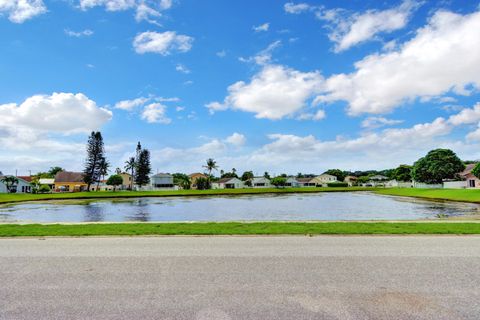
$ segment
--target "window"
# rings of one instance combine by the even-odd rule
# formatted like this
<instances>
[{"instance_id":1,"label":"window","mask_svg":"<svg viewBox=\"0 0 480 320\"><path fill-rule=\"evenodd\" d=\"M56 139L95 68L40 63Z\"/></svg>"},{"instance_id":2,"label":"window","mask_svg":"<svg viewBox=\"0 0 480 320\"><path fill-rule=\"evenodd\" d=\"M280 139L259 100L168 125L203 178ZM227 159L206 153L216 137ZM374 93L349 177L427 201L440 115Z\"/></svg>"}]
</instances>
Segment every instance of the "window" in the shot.
<instances>
[{"instance_id":1,"label":"window","mask_svg":"<svg viewBox=\"0 0 480 320\"><path fill-rule=\"evenodd\" d=\"M475 184L475 180L469 180L469 187L471 188L475 188L476 187Z\"/></svg>"}]
</instances>

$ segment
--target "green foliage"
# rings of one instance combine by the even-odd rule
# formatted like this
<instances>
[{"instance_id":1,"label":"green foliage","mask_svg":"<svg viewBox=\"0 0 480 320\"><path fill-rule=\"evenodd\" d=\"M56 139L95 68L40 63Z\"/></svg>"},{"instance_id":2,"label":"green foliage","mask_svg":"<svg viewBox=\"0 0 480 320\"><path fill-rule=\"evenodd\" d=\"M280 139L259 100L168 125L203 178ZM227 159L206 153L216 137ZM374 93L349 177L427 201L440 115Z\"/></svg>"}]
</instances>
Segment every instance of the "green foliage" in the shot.
<instances>
[{"instance_id":1,"label":"green foliage","mask_svg":"<svg viewBox=\"0 0 480 320\"><path fill-rule=\"evenodd\" d=\"M274 177L271 181L271 184L278 188L278 187L282 187L285 186L287 178L282 176L276 176L278 177Z\"/></svg>"},{"instance_id":2,"label":"green foliage","mask_svg":"<svg viewBox=\"0 0 480 320\"><path fill-rule=\"evenodd\" d=\"M218 166L215 160L211 158L210 158L206 160L206 165L202 166L208 171L208 175L211 176L213 170L218 170Z\"/></svg>"},{"instance_id":3,"label":"green foliage","mask_svg":"<svg viewBox=\"0 0 480 320\"><path fill-rule=\"evenodd\" d=\"M371 178L367 175L362 175L364 176L359 176L357 180L358 183L367 183L370 179Z\"/></svg>"},{"instance_id":4,"label":"green foliage","mask_svg":"<svg viewBox=\"0 0 480 320\"><path fill-rule=\"evenodd\" d=\"M17 191L16 186L18 185L19 181L19 179L14 176L6 176L1 179L0 178L0 182L4 183L8 193L16 193Z\"/></svg>"},{"instance_id":5,"label":"green foliage","mask_svg":"<svg viewBox=\"0 0 480 320\"><path fill-rule=\"evenodd\" d=\"M204 190L211 189L211 186L210 179L201 177L196 180L197 188L199 190Z\"/></svg>"},{"instance_id":6,"label":"green foliage","mask_svg":"<svg viewBox=\"0 0 480 320\"><path fill-rule=\"evenodd\" d=\"M392 178L398 181L403 182L411 181L412 175L412 166L406 165L401 165L397 168L396 168Z\"/></svg>"},{"instance_id":7,"label":"green foliage","mask_svg":"<svg viewBox=\"0 0 480 320\"><path fill-rule=\"evenodd\" d=\"M124 169L131 174L132 178L130 188L132 191L133 187L133 178L135 177L136 161L135 157L130 157L125 163L125 165Z\"/></svg>"},{"instance_id":8,"label":"green foliage","mask_svg":"<svg viewBox=\"0 0 480 320\"><path fill-rule=\"evenodd\" d=\"M344 181L345 178L347 174L343 171L339 169L330 169L323 173L331 175L336 176L338 181Z\"/></svg>"},{"instance_id":9,"label":"green foliage","mask_svg":"<svg viewBox=\"0 0 480 320\"><path fill-rule=\"evenodd\" d=\"M50 167L49 172L48 170L49 177L44 177L47 178L51 178L55 177L55 176L58 172L65 171L64 169L58 166L54 166L56 167Z\"/></svg>"},{"instance_id":10,"label":"green foliage","mask_svg":"<svg viewBox=\"0 0 480 320\"><path fill-rule=\"evenodd\" d=\"M264 178L271 179L270 174L267 172L264 173Z\"/></svg>"},{"instance_id":11,"label":"green foliage","mask_svg":"<svg viewBox=\"0 0 480 320\"><path fill-rule=\"evenodd\" d=\"M88 140L87 145L87 157L85 162L84 177L84 182L88 185L86 190L90 190L90 185L99 181L102 174L101 163L106 162L104 152L105 154L103 138L100 132L92 132Z\"/></svg>"},{"instance_id":12,"label":"green foliage","mask_svg":"<svg viewBox=\"0 0 480 320\"><path fill-rule=\"evenodd\" d=\"M254 175L252 171L247 171L242 174L241 179L242 181L246 181L250 180L254 178Z\"/></svg>"},{"instance_id":13,"label":"green foliage","mask_svg":"<svg viewBox=\"0 0 480 320\"><path fill-rule=\"evenodd\" d=\"M234 172L223 172L225 173L221 174L221 178L238 178L237 174Z\"/></svg>"},{"instance_id":14,"label":"green foliage","mask_svg":"<svg viewBox=\"0 0 480 320\"><path fill-rule=\"evenodd\" d=\"M39 187L37 192L40 193L49 193L51 192L51 188L47 185L40 185L40 187Z\"/></svg>"},{"instance_id":15,"label":"green foliage","mask_svg":"<svg viewBox=\"0 0 480 320\"><path fill-rule=\"evenodd\" d=\"M116 188L116 187L121 185L123 184L123 180L122 176L115 174L116 175L111 175L108 179L106 183L107 185L114 186L114 192Z\"/></svg>"},{"instance_id":16,"label":"green foliage","mask_svg":"<svg viewBox=\"0 0 480 320\"><path fill-rule=\"evenodd\" d=\"M464 170L465 166L461 160L457 156L454 152L448 149L436 149L429 152L425 157L421 158L416 162L414 164L412 172L412 176L416 181L431 184L441 183L446 179L453 179L458 178L458 173Z\"/></svg>"},{"instance_id":17,"label":"green foliage","mask_svg":"<svg viewBox=\"0 0 480 320\"><path fill-rule=\"evenodd\" d=\"M332 183L327 183L327 187L348 187L348 183L342 182L330 182Z\"/></svg>"},{"instance_id":18,"label":"green foliage","mask_svg":"<svg viewBox=\"0 0 480 320\"><path fill-rule=\"evenodd\" d=\"M150 182L150 178L149 176L151 173L150 154L149 150L145 149L141 149L138 155L138 159L136 164L135 181L136 184L141 187L148 184Z\"/></svg>"},{"instance_id":19,"label":"green foliage","mask_svg":"<svg viewBox=\"0 0 480 320\"><path fill-rule=\"evenodd\" d=\"M191 188L191 181L189 176L185 174L181 173L174 173L173 176L173 180L174 184L179 186L183 189L187 190Z\"/></svg>"},{"instance_id":20,"label":"green foliage","mask_svg":"<svg viewBox=\"0 0 480 320\"><path fill-rule=\"evenodd\" d=\"M480 162L476 164L472 171L472 174L476 177L480 179Z\"/></svg>"}]
</instances>

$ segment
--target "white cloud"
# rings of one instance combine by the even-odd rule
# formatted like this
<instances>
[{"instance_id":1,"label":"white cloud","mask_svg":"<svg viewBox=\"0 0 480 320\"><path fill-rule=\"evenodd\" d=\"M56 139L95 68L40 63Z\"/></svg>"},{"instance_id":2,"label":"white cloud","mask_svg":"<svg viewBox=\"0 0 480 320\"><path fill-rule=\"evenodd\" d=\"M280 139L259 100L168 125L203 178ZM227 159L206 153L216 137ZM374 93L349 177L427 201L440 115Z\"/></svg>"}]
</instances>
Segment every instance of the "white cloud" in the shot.
<instances>
[{"instance_id":1,"label":"white cloud","mask_svg":"<svg viewBox=\"0 0 480 320\"><path fill-rule=\"evenodd\" d=\"M304 113L300 114L297 118L297 120L311 120L318 121L324 119L326 116L326 114L324 110L319 110L315 113Z\"/></svg>"},{"instance_id":2,"label":"white cloud","mask_svg":"<svg viewBox=\"0 0 480 320\"><path fill-rule=\"evenodd\" d=\"M11 22L18 23L22 23L36 16L43 14L47 12L47 8L42 0L0 0L0 17L3 13L8 14L8 18Z\"/></svg>"},{"instance_id":3,"label":"white cloud","mask_svg":"<svg viewBox=\"0 0 480 320\"><path fill-rule=\"evenodd\" d=\"M480 141L480 126L479 124L479 128L472 132L468 133L466 137L467 141Z\"/></svg>"},{"instance_id":4,"label":"white cloud","mask_svg":"<svg viewBox=\"0 0 480 320\"><path fill-rule=\"evenodd\" d=\"M404 120L400 120L388 119L384 117L369 117L365 119L364 119L361 124L362 128L369 129L374 129L386 126L388 126L402 123L403 121Z\"/></svg>"},{"instance_id":5,"label":"white cloud","mask_svg":"<svg viewBox=\"0 0 480 320\"><path fill-rule=\"evenodd\" d=\"M80 0L80 7L82 10L86 10L97 6L104 6L107 11L121 11L133 8L137 5L135 0Z\"/></svg>"},{"instance_id":6,"label":"white cloud","mask_svg":"<svg viewBox=\"0 0 480 320\"><path fill-rule=\"evenodd\" d=\"M338 74L326 79L326 93L316 99L316 103L344 100L349 103L348 110L350 114L372 113L376 114L389 112L402 103L417 98L424 98L440 96L452 90L458 94L468 94L467 86L471 85L478 89L480 85L480 30L480 12L464 15L444 11L440 11L435 13L426 26L418 30L414 38L402 45L399 50L382 54L374 54L366 57L355 64L356 71L350 74Z\"/></svg>"},{"instance_id":7,"label":"white cloud","mask_svg":"<svg viewBox=\"0 0 480 320\"><path fill-rule=\"evenodd\" d=\"M265 32L269 30L270 23L269 25L269 23L265 23L263 24L262 24L258 26L253 26L252 29L256 32Z\"/></svg>"},{"instance_id":8,"label":"white cloud","mask_svg":"<svg viewBox=\"0 0 480 320\"><path fill-rule=\"evenodd\" d=\"M479 122L480 122L480 103L478 103L472 108L466 108L460 111L458 114L450 116L449 121L451 123L456 126L464 124L473 124Z\"/></svg>"},{"instance_id":9,"label":"white cloud","mask_svg":"<svg viewBox=\"0 0 480 320\"><path fill-rule=\"evenodd\" d=\"M158 123L167 124L171 123L171 119L166 116L166 111L167 107L166 106L161 104L162 103L151 103L153 104L146 105L143 110L141 116L142 119L147 121L149 123Z\"/></svg>"},{"instance_id":10,"label":"white cloud","mask_svg":"<svg viewBox=\"0 0 480 320\"><path fill-rule=\"evenodd\" d=\"M235 132L230 136L225 139L225 142L235 146L238 147L243 146L246 142L246 137L242 134Z\"/></svg>"},{"instance_id":11,"label":"white cloud","mask_svg":"<svg viewBox=\"0 0 480 320\"><path fill-rule=\"evenodd\" d=\"M284 7L285 12L292 14L298 14L307 11L311 9L311 7L309 4L305 3L300 3L296 4L292 2L289 2L285 4Z\"/></svg>"},{"instance_id":12,"label":"white cloud","mask_svg":"<svg viewBox=\"0 0 480 320\"><path fill-rule=\"evenodd\" d=\"M221 58L225 57L227 53L226 52L225 50L221 50L221 51L216 52L216 55Z\"/></svg>"},{"instance_id":13,"label":"white cloud","mask_svg":"<svg viewBox=\"0 0 480 320\"><path fill-rule=\"evenodd\" d=\"M162 15L159 10L157 10L142 2L136 7L135 19L137 22L146 21L153 24L160 26L162 25L156 20L154 19L161 17Z\"/></svg>"},{"instance_id":14,"label":"white cloud","mask_svg":"<svg viewBox=\"0 0 480 320\"><path fill-rule=\"evenodd\" d=\"M183 35L179 35L173 31L167 31L162 33L149 31L138 34L133 41L133 45L136 52L140 54L149 53L156 53L161 55L166 56L174 52L186 52L190 50L192 46L193 38L189 36Z\"/></svg>"},{"instance_id":15,"label":"white cloud","mask_svg":"<svg viewBox=\"0 0 480 320\"><path fill-rule=\"evenodd\" d=\"M87 29L80 31L76 32L69 29L64 29L65 34L71 37L79 37L90 36L94 34L93 30Z\"/></svg>"},{"instance_id":16,"label":"white cloud","mask_svg":"<svg viewBox=\"0 0 480 320\"><path fill-rule=\"evenodd\" d=\"M51 95L36 95L28 98L20 104L13 103L0 105L0 118L2 119L0 127L17 130L21 128L27 128L38 131L62 133L63 134L86 133L99 128L112 118L112 112L104 108L98 107L95 102L83 94L61 93L54 93Z\"/></svg>"},{"instance_id":17,"label":"white cloud","mask_svg":"<svg viewBox=\"0 0 480 320\"><path fill-rule=\"evenodd\" d=\"M176 71L186 74L187 74L191 73L190 69L185 66L186 65L181 64L177 64L175 70L176 68Z\"/></svg>"},{"instance_id":18,"label":"white cloud","mask_svg":"<svg viewBox=\"0 0 480 320\"><path fill-rule=\"evenodd\" d=\"M120 109L130 111L138 107L143 105L147 102L151 100L151 97L141 97L136 99L128 100L123 100L116 103L114 107L118 109Z\"/></svg>"},{"instance_id":19,"label":"white cloud","mask_svg":"<svg viewBox=\"0 0 480 320\"><path fill-rule=\"evenodd\" d=\"M302 72L280 65L265 65L260 72L253 76L250 83L239 81L228 87L229 94L225 99L224 103L214 102L207 104L206 107L212 112L222 110L229 108L254 113L257 118L265 118L275 120L280 119L286 116L291 116L300 111L306 106L309 99L320 90L323 80L322 76L317 72Z\"/></svg>"},{"instance_id":20,"label":"white cloud","mask_svg":"<svg viewBox=\"0 0 480 320\"><path fill-rule=\"evenodd\" d=\"M336 43L335 52L346 50L355 45L372 39L376 35L380 33L388 33L405 27L408 22L413 10L417 8L419 4L410 0L405 0L400 6L382 11L374 10L370 10L362 14L356 14L345 19L337 15L323 16L324 19L333 21L332 31L328 37Z\"/></svg>"},{"instance_id":21,"label":"white cloud","mask_svg":"<svg viewBox=\"0 0 480 320\"><path fill-rule=\"evenodd\" d=\"M271 62L272 58L272 54L274 50L281 46L282 44L280 40L275 41L268 45L269 46L256 54L255 56L246 58L241 57L238 59L242 62L254 62L259 65L265 65Z\"/></svg>"}]
</instances>

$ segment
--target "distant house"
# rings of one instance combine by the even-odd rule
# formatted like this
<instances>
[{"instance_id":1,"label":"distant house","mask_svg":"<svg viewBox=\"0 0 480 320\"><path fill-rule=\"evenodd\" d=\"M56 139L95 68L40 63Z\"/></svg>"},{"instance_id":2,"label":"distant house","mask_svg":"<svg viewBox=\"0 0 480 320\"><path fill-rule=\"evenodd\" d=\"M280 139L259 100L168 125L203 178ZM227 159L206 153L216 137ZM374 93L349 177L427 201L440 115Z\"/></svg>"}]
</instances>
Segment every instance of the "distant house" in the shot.
<instances>
[{"instance_id":1,"label":"distant house","mask_svg":"<svg viewBox=\"0 0 480 320\"><path fill-rule=\"evenodd\" d=\"M344 182L348 184L349 188L350 187L357 185L358 177L354 176L347 176L344 178Z\"/></svg>"},{"instance_id":2,"label":"distant house","mask_svg":"<svg viewBox=\"0 0 480 320\"><path fill-rule=\"evenodd\" d=\"M154 175L152 175L150 180L151 186L154 190L157 189L175 189L175 186L173 180L174 179L173 175L166 173L158 173Z\"/></svg>"},{"instance_id":3,"label":"distant house","mask_svg":"<svg viewBox=\"0 0 480 320\"><path fill-rule=\"evenodd\" d=\"M84 181L84 174L80 172L59 171L55 176L54 181L54 188L55 192L78 192L87 190L87 185Z\"/></svg>"},{"instance_id":4,"label":"distant house","mask_svg":"<svg viewBox=\"0 0 480 320\"><path fill-rule=\"evenodd\" d=\"M338 182L337 177L329 174L328 174L325 173L315 177L311 180L311 183L313 183L318 187L327 187L328 182L329 183L333 183Z\"/></svg>"},{"instance_id":5,"label":"distant house","mask_svg":"<svg viewBox=\"0 0 480 320\"><path fill-rule=\"evenodd\" d=\"M52 190L54 190L55 179L53 178L40 178L38 181L39 186L46 185Z\"/></svg>"},{"instance_id":6,"label":"distant house","mask_svg":"<svg viewBox=\"0 0 480 320\"><path fill-rule=\"evenodd\" d=\"M269 179L265 177L254 177L251 181L251 187L256 188L268 188L272 186Z\"/></svg>"},{"instance_id":7,"label":"distant house","mask_svg":"<svg viewBox=\"0 0 480 320\"><path fill-rule=\"evenodd\" d=\"M117 174L120 175L122 178L122 185L116 188L118 190L127 190L131 189L132 185L133 178L131 174L123 172L124 173Z\"/></svg>"},{"instance_id":8,"label":"distant house","mask_svg":"<svg viewBox=\"0 0 480 320\"><path fill-rule=\"evenodd\" d=\"M468 164L465 169L464 171L459 174L462 179L465 179L467 188L480 188L480 179L473 175L472 171L476 165L477 164Z\"/></svg>"},{"instance_id":9,"label":"distant house","mask_svg":"<svg viewBox=\"0 0 480 320\"><path fill-rule=\"evenodd\" d=\"M90 191L113 191L114 187L106 184L106 181L108 180L101 180L100 182L93 184L90 187Z\"/></svg>"},{"instance_id":10,"label":"distant house","mask_svg":"<svg viewBox=\"0 0 480 320\"><path fill-rule=\"evenodd\" d=\"M286 178L285 187L298 187L300 186L298 180L297 182L297 178L291 176Z\"/></svg>"},{"instance_id":11,"label":"distant house","mask_svg":"<svg viewBox=\"0 0 480 320\"><path fill-rule=\"evenodd\" d=\"M200 173L193 173L189 175L190 180L191 184L191 188L193 189L197 189L197 179L202 178L206 179L208 177L204 174Z\"/></svg>"},{"instance_id":12,"label":"distant house","mask_svg":"<svg viewBox=\"0 0 480 320\"><path fill-rule=\"evenodd\" d=\"M15 193L31 193L32 189L32 187L29 181L27 181L20 177L15 177L18 179L18 183L12 188L15 190ZM6 185L2 182L0 181L0 193L7 193L8 191ZM0 180L1 180L7 176L0 176Z\"/></svg>"},{"instance_id":13,"label":"distant house","mask_svg":"<svg viewBox=\"0 0 480 320\"><path fill-rule=\"evenodd\" d=\"M212 183L212 189L237 189L244 188L245 186L244 182L237 178L222 178L217 181L213 182Z\"/></svg>"},{"instance_id":14,"label":"distant house","mask_svg":"<svg viewBox=\"0 0 480 320\"><path fill-rule=\"evenodd\" d=\"M300 187L315 187L316 185L317 184L313 181L313 178L296 178L297 186Z\"/></svg>"},{"instance_id":15,"label":"distant house","mask_svg":"<svg viewBox=\"0 0 480 320\"><path fill-rule=\"evenodd\" d=\"M388 177L381 175L374 175L370 177L369 178L368 182L363 186L369 186L376 187L385 186L390 179Z\"/></svg>"}]
</instances>

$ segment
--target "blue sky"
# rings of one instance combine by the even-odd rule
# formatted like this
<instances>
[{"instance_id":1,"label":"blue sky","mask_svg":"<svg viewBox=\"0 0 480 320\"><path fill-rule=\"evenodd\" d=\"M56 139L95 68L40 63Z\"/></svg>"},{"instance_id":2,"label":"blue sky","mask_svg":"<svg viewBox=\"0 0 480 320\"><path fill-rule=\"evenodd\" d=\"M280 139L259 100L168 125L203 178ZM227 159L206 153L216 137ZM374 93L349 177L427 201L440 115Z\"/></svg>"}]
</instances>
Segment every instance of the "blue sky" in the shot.
<instances>
[{"instance_id":1,"label":"blue sky","mask_svg":"<svg viewBox=\"0 0 480 320\"><path fill-rule=\"evenodd\" d=\"M253 1L193 1L83 0L77 1L1 0L0 8L0 172L25 174L57 165L73 170L81 170L87 133L93 130L101 130L106 142L108 155L113 167L121 166L134 150L137 140L151 150L154 171L199 171L205 159L213 156L224 170L236 169L276 173L319 172L336 167L349 170L386 168L413 162L432 148L449 147L465 159L480 159L480 110L478 89L480 85L480 24L479 1L311 1L307 2Z\"/></svg>"}]
</instances>

